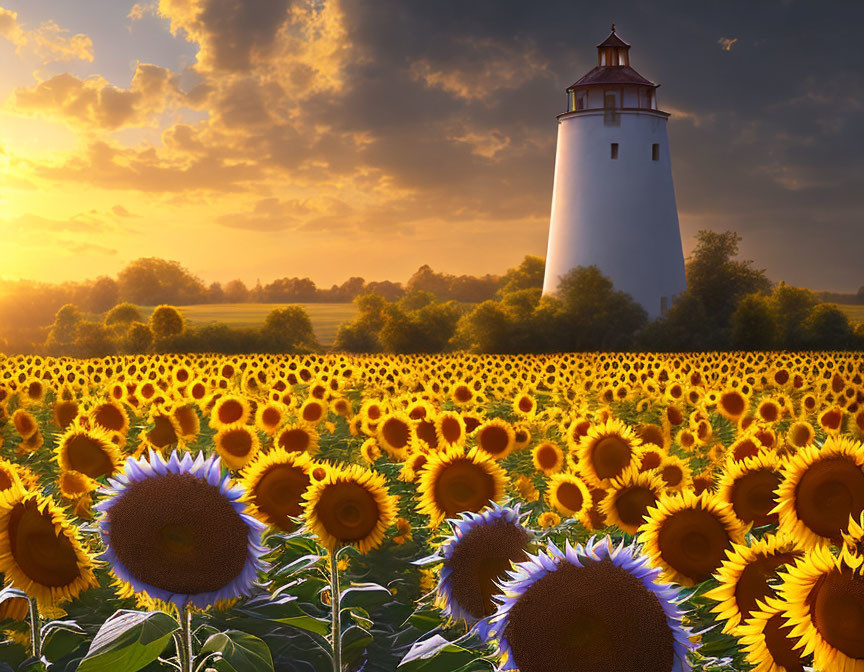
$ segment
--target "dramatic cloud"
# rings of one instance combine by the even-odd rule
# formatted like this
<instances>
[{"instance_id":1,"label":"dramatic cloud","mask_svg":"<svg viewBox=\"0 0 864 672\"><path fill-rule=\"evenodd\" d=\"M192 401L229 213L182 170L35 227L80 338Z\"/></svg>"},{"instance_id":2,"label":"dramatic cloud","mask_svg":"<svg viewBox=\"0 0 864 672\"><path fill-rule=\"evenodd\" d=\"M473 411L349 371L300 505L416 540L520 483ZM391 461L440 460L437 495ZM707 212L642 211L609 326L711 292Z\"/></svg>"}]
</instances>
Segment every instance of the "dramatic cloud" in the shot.
<instances>
[{"instance_id":1,"label":"dramatic cloud","mask_svg":"<svg viewBox=\"0 0 864 672\"><path fill-rule=\"evenodd\" d=\"M221 235L208 240L207 265L219 245L230 262L241 236L251 258L271 259L277 248L298 264L330 234L339 238L352 272L371 276L380 269L360 247L369 240L398 247L389 276L397 280L424 262L443 259L449 272L500 272L527 253L544 254L555 157L556 117L566 106L565 88L597 63L594 46L606 36L611 18L605 6L555 0L541 4L496 0L421 2L398 0L159 0L122 9L121 26L140 21L134 30L168 30L194 55L157 65L137 63L131 80L117 81L104 72L57 74L16 90L5 107L12 113L63 121L77 135L76 149L31 155L9 151L10 172L3 184L20 190L20 212L33 212L32 187L89 190L106 213L120 200L144 227L153 203L193 240L197 226ZM864 281L854 253L864 242L860 176L864 170L864 74L858 66L864 52L855 32L864 19L864 4L828 8L779 1L759 4L736 0L720 7L674 0L660 12L651 4L629 0L615 7L619 34L632 44L631 61L636 70L659 84L658 105L672 114L668 129L685 250L699 228L734 229L744 237L744 253L766 266L772 278L819 288L854 289ZM0 9L0 35L20 46L38 44L14 12ZM189 246L187 264L202 267L206 255ZM271 261L261 275L282 274L283 262ZM117 41L116 33L96 36L100 49ZM42 34L78 38L41 26ZM339 280L341 268L327 270L326 279ZM114 209L111 222L128 218Z\"/></svg>"},{"instance_id":2,"label":"dramatic cloud","mask_svg":"<svg viewBox=\"0 0 864 672\"><path fill-rule=\"evenodd\" d=\"M84 34L70 35L70 31L62 28L53 21L44 22L37 29L27 30L19 23L17 12L0 7L0 36L10 41L16 46L18 53L30 53L47 62L78 60L93 61L93 46L91 38Z\"/></svg>"},{"instance_id":3,"label":"dramatic cloud","mask_svg":"<svg viewBox=\"0 0 864 672\"><path fill-rule=\"evenodd\" d=\"M100 76L82 79L67 73L57 75L30 88L20 88L16 90L11 105L14 110L26 114L56 117L73 123L91 127L114 129L124 126L139 126L151 123L155 114L161 113L170 97L175 94L169 70L154 65L138 63L130 88L124 89L113 86Z\"/></svg>"}]
</instances>

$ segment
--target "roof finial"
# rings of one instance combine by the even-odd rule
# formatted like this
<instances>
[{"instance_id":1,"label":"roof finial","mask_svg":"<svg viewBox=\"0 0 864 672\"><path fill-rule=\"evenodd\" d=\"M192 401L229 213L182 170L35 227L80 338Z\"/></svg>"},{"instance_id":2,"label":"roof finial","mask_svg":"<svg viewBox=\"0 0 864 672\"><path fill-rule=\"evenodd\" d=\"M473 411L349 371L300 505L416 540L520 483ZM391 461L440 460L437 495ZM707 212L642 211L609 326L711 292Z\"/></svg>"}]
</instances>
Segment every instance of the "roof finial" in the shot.
<instances>
[{"instance_id":1,"label":"roof finial","mask_svg":"<svg viewBox=\"0 0 864 672\"><path fill-rule=\"evenodd\" d=\"M611 30L612 28L612 33L615 33L615 24L613 20Z\"/></svg>"}]
</instances>

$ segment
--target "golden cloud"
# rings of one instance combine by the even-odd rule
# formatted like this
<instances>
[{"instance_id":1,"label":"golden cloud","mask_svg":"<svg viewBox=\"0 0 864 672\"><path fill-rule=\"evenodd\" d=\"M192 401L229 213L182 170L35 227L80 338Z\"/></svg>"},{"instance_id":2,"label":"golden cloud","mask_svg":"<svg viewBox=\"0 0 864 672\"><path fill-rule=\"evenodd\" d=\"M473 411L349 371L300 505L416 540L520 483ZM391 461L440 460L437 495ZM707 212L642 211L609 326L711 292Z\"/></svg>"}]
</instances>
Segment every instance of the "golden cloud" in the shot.
<instances>
[{"instance_id":1,"label":"golden cloud","mask_svg":"<svg viewBox=\"0 0 864 672\"><path fill-rule=\"evenodd\" d=\"M70 35L70 31L62 28L53 21L44 22L37 29L27 30L20 25L17 12L0 7L0 36L12 42L16 47L19 54L30 52L45 62L51 62L77 60L94 61L92 40L85 34Z\"/></svg>"},{"instance_id":2,"label":"golden cloud","mask_svg":"<svg viewBox=\"0 0 864 672\"><path fill-rule=\"evenodd\" d=\"M143 126L152 123L154 116L162 112L172 97L178 95L172 83L171 70L154 65L138 63L130 88L124 89L113 86L99 75L84 80L69 73L56 75L32 87L16 89L10 106L13 111L29 115L50 116L70 123L93 128L111 130L126 126Z\"/></svg>"}]
</instances>

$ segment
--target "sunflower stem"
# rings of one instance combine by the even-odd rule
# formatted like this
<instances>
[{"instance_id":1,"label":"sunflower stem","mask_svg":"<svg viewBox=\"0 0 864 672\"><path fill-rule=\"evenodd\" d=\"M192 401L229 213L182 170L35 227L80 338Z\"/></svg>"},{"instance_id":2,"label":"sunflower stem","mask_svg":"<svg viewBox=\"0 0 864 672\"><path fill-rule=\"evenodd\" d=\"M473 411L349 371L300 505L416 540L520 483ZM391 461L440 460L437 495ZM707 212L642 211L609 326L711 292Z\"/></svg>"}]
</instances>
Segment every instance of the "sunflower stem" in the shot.
<instances>
[{"instance_id":1,"label":"sunflower stem","mask_svg":"<svg viewBox=\"0 0 864 672\"><path fill-rule=\"evenodd\" d=\"M342 663L341 638L341 624L340 585L338 563L338 554L341 549L338 548L330 553L330 560L329 564L330 574L330 591L332 622L331 626L332 636L332 652L333 668L334 672L343 672Z\"/></svg>"},{"instance_id":2,"label":"sunflower stem","mask_svg":"<svg viewBox=\"0 0 864 672\"><path fill-rule=\"evenodd\" d=\"M37 660L41 659L41 622L38 610L37 601L33 598L28 596L31 637L31 656Z\"/></svg>"},{"instance_id":3,"label":"sunflower stem","mask_svg":"<svg viewBox=\"0 0 864 672\"><path fill-rule=\"evenodd\" d=\"M193 664L194 660L192 642L191 617L191 612L187 606L179 607L179 619L181 631L178 652L181 672L193 672Z\"/></svg>"}]
</instances>

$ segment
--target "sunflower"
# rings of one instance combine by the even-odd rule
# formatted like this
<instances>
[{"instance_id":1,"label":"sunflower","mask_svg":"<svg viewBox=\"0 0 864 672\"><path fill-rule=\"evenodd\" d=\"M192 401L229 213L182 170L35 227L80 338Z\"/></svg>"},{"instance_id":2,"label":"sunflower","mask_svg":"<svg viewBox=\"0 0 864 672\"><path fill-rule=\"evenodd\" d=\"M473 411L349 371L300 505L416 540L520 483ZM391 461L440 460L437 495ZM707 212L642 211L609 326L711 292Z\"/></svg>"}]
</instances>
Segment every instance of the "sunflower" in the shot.
<instances>
[{"instance_id":1,"label":"sunflower","mask_svg":"<svg viewBox=\"0 0 864 672\"><path fill-rule=\"evenodd\" d=\"M179 429L179 433L181 440L189 442L194 441L200 432L200 420L193 404L182 404L174 407L172 415Z\"/></svg>"},{"instance_id":2,"label":"sunflower","mask_svg":"<svg viewBox=\"0 0 864 672\"><path fill-rule=\"evenodd\" d=\"M4 459L0 458L0 496L9 491L15 489L21 489L25 487L20 476L18 467L14 464Z\"/></svg>"},{"instance_id":3,"label":"sunflower","mask_svg":"<svg viewBox=\"0 0 864 672\"><path fill-rule=\"evenodd\" d=\"M62 470L57 481L58 485L58 489L63 497L69 500L75 500L96 490L100 487L100 483L83 473L71 470Z\"/></svg>"},{"instance_id":4,"label":"sunflower","mask_svg":"<svg viewBox=\"0 0 864 672\"><path fill-rule=\"evenodd\" d=\"M515 433L511 424L500 418L496 418L483 423L478 427L474 436L477 447L482 451L495 459L500 460L508 456L515 446Z\"/></svg>"},{"instance_id":5,"label":"sunflower","mask_svg":"<svg viewBox=\"0 0 864 672\"><path fill-rule=\"evenodd\" d=\"M547 498L549 505L564 515L583 520L592 505L592 497L584 482L574 473L560 473L552 476L548 482Z\"/></svg>"},{"instance_id":6,"label":"sunflower","mask_svg":"<svg viewBox=\"0 0 864 672\"><path fill-rule=\"evenodd\" d=\"M416 435L413 422L408 415L402 412L393 412L384 415L378 424L376 433L379 444L393 459L404 459L417 444Z\"/></svg>"},{"instance_id":7,"label":"sunflower","mask_svg":"<svg viewBox=\"0 0 864 672\"><path fill-rule=\"evenodd\" d=\"M778 594L784 605L785 625L791 627L791 633L798 641L794 648L801 648L804 655L813 654L814 667L819 670L836 670L846 672L861 672L864 668L864 576L849 566L843 557L834 557L827 546L817 546L809 550L807 555L781 573Z\"/></svg>"},{"instance_id":8,"label":"sunflower","mask_svg":"<svg viewBox=\"0 0 864 672\"><path fill-rule=\"evenodd\" d=\"M490 635L497 640L502 662L500 669L524 672L595 672L600 669L619 672L683 672L689 669L687 654L694 647L689 640L689 631L683 626L678 593L673 587L657 582L658 571L648 566L648 560L633 547L613 546L607 537L596 543L590 541L584 546L571 547L568 543L564 552L550 543L547 550L517 565L503 584L497 612L490 620Z\"/></svg>"},{"instance_id":9,"label":"sunflower","mask_svg":"<svg viewBox=\"0 0 864 672\"><path fill-rule=\"evenodd\" d=\"M460 446L464 444L467 434L465 422L461 414L456 412L447 411L439 414L435 417L435 429L439 445L447 447Z\"/></svg>"},{"instance_id":10,"label":"sunflower","mask_svg":"<svg viewBox=\"0 0 864 672\"><path fill-rule=\"evenodd\" d=\"M260 452L245 468L241 482L246 491L245 501L249 502L250 513L260 521L286 532L293 532L298 526L291 518L299 518L303 511L303 495L311 483L310 473L314 465L308 454L301 452L288 452L278 447L265 454Z\"/></svg>"},{"instance_id":11,"label":"sunflower","mask_svg":"<svg viewBox=\"0 0 864 672\"><path fill-rule=\"evenodd\" d=\"M100 404L94 408L89 414L93 423L110 432L116 432L124 435L128 431L130 423L128 414L123 406L119 402L111 400Z\"/></svg>"},{"instance_id":12,"label":"sunflower","mask_svg":"<svg viewBox=\"0 0 864 672\"><path fill-rule=\"evenodd\" d=\"M771 583L777 578L778 571L785 566L791 564L804 555L794 540L781 536L768 535L760 539L751 541L749 546L734 544L714 576L720 585L705 594L705 597L719 602L712 611L725 621L722 631L728 634L735 634L737 626L748 619L757 608L757 602L777 596Z\"/></svg>"},{"instance_id":13,"label":"sunflower","mask_svg":"<svg viewBox=\"0 0 864 672\"><path fill-rule=\"evenodd\" d=\"M312 398L308 398L301 406L298 413L302 421L309 424L314 425L322 421L326 418L328 411L327 403L323 400Z\"/></svg>"},{"instance_id":14,"label":"sunflower","mask_svg":"<svg viewBox=\"0 0 864 672\"><path fill-rule=\"evenodd\" d=\"M804 654L796 648L797 637L794 636L792 627L785 624L784 611L785 606L779 599L768 597L764 601L760 601L746 622L738 626L735 632L744 651L746 661L753 666L752 672L805 672L812 664L812 656Z\"/></svg>"},{"instance_id":15,"label":"sunflower","mask_svg":"<svg viewBox=\"0 0 864 672\"><path fill-rule=\"evenodd\" d=\"M756 456L747 458L741 461L729 461L718 486L718 494L720 499L730 504L735 515L742 523L758 527L779 522L777 512L772 513L777 503L777 491L782 481L782 474L772 455L768 453L761 453Z\"/></svg>"},{"instance_id":16,"label":"sunflower","mask_svg":"<svg viewBox=\"0 0 864 672\"><path fill-rule=\"evenodd\" d=\"M89 587L97 585L93 570L93 559L84 547L79 532L68 520L60 508L49 498L19 489L12 489L0 497L0 568L9 583L36 600L40 607L49 608L74 598Z\"/></svg>"},{"instance_id":17,"label":"sunflower","mask_svg":"<svg viewBox=\"0 0 864 672\"><path fill-rule=\"evenodd\" d=\"M222 395L215 403L210 414L210 425L216 429L237 423L246 424L249 420L252 412L248 401L245 397L238 395Z\"/></svg>"},{"instance_id":18,"label":"sunflower","mask_svg":"<svg viewBox=\"0 0 864 672\"><path fill-rule=\"evenodd\" d=\"M778 506L774 508L779 514L780 528L790 536L800 540L803 546L808 548L820 544L839 543L851 517L857 518L864 510L864 448L860 442L841 437L829 437L821 448L811 445L800 450L786 461L783 470L783 480L777 491Z\"/></svg>"},{"instance_id":19,"label":"sunflower","mask_svg":"<svg viewBox=\"0 0 864 672\"><path fill-rule=\"evenodd\" d=\"M475 392L471 386L471 385L463 381L457 383L452 386L450 394L452 401L460 407L467 406L475 401Z\"/></svg>"},{"instance_id":20,"label":"sunflower","mask_svg":"<svg viewBox=\"0 0 864 672\"><path fill-rule=\"evenodd\" d=\"M641 446L641 441L629 426L617 419L611 418L601 424L592 427L580 443L578 450L579 469L584 479L592 486L603 488L607 487L613 479L619 476L629 467L638 467L639 463L638 451Z\"/></svg>"},{"instance_id":21,"label":"sunflower","mask_svg":"<svg viewBox=\"0 0 864 672\"><path fill-rule=\"evenodd\" d=\"M39 431L38 423L34 415L27 410L18 408L12 415L12 422L15 429L23 440L30 438Z\"/></svg>"},{"instance_id":22,"label":"sunflower","mask_svg":"<svg viewBox=\"0 0 864 672\"><path fill-rule=\"evenodd\" d=\"M319 437L318 433L312 426L301 423L285 425L277 434L273 445L280 447L288 452L306 452L312 455L318 452L318 447Z\"/></svg>"},{"instance_id":23,"label":"sunflower","mask_svg":"<svg viewBox=\"0 0 864 672\"><path fill-rule=\"evenodd\" d=\"M638 530L644 523L649 507L654 506L664 492L666 487L661 477L654 472L639 472L631 468L626 471L612 482L606 496L600 504L600 508L608 523L616 525L622 530L632 535L636 534Z\"/></svg>"},{"instance_id":24,"label":"sunflower","mask_svg":"<svg viewBox=\"0 0 864 672\"><path fill-rule=\"evenodd\" d=\"M540 514L537 519L537 524L544 529L550 529L558 526L561 522L561 516L554 512L548 511Z\"/></svg>"},{"instance_id":25,"label":"sunflower","mask_svg":"<svg viewBox=\"0 0 864 672\"><path fill-rule=\"evenodd\" d=\"M384 476L356 465L347 467L331 469L323 480L313 482L303 496L306 501L304 508L307 529L317 537L318 543L332 553L344 546L353 546L362 554L380 546L387 530L396 518L396 500L388 493Z\"/></svg>"},{"instance_id":26,"label":"sunflower","mask_svg":"<svg viewBox=\"0 0 864 672\"><path fill-rule=\"evenodd\" d=\"M639 459L639 471L648 471L657 469L668 455L665 450L649 444L650 445L643 445L637 452Z\"/></svg>"},{"instance_id":27,"label":"sunflower","mask_svg":"<svg viewBox=\"0 0 864 672\"><path fill-rule=\"evenodd\" d=\"M738 389L731 388L727 388L720 393L717 402L717 410L725 417L736 423L746 412L749 406L749 398Z\"/></svg>"},{"instance_id":28,"label":"sunflower","mask_svg":"<svg viewBox=\"0 0 864 672\"><path fill-rule=\"evenodd\" d=\"M66 430L74 421L78 417L79 411L79 406L77 402L73 400L58 399L53 406L53 418L56 425L62 430Z\"/></svg>"},{"instance_id":29,"label":"sunflower","mask_svg":"<svg viewBox=\"0 0 864 672\"><path fill-rule=\"evenodd\" d=\"M808 422L804 420L800 420L790 425L786 433L787 445L791 445L795 450L800 449L812 444L815 438L815 431L812 425Z\"/></svg>"},{"instance_id":30,"label":"sunflower","mask_svg":"<svg viewBox=\"0 0 864 672\"><path fill-rule=\"evenodd\" d=\"M485 631L485 619L493 614L496 606L492 599L500 593L499 582L504 579L512 563L527 560L532 537L529 531L522 525L518 505L513 508L504 508L496 505L480 513L463 513L458 520L450 521L452 533L442 544L440 553L444 558L437 589L436 603L447 617L458 619L470 624L481 622L475 629L483 638Z\"/></svg>"},{"instance_id":31,"label":"sunflower","mask_svg":"<svg viewBox=\"0 0 864 672\"><path fill-rule=\"evenodd\" d=\"M381 457L383 453L375 438L367 438L360 447L360 453L363 459L370 464L373 463Z\"/></svg>"},{"instance_id":32,"label":"sunflower","mask_svg":"<svg viewBox=\"0 0 864 672\"><path fill-rule=\"evenodd\" d=\"M662 479L668 492L679 492L692 487L692 475L688 461L671 454L665 457L657 469L657 472Z\"/></svg>"},{"instance_id":33,"label":"sunflower","mask_svg":"<svg viewBox=\"0 0 864 672\"><path fill-rule=\"evenodd\" d=\"M535 415L537 411L537 401L529 392L525 391L518 394L513 398L512 407L514 413L519 416L526 419L532 419Z\"/></svg>"},{"instance_id":34,"label":"sunflower","mask_svg":"<svg viewBox=\"0 0 864 672\"><path fill-rule=\"evenodd\" d=\"M641 529L639 539L652 559L654 565L662 568L666 579L689 587L708 579L723 562L726 552L732 549L733 543L742 543L745 527L734 517L730 506L715 496L704 493L697 496L690 491L672 495L663 495L654 507L649 508L647 521Z\"/></svg>"},{"instance_id":35,"label":"sunflower","mask_svg":"<svg viewBox=\"0 0 864 672\"><path fill-rule=\"evenodd\" d=\"M260 441L254 427L237 423L222 426L213 438L215 448L224 465L235 471L240 470L252 460L260 448Z\"/></svg>"},{"instance_id":36,"label":"sunflower","mask_svg":"<svg viewBox=\"0 0 864 672\"><path fill-rule=\"evenodd\" d=\"M535 468L548 476L561 471L565 463L565 458L564 451L557 443L549 441L544 441L536 446L532 451L532 460Z\"/></svg>"},{"instance_id":37,"label":"sunflower","mask_svg":"<svg viewBox=\"0 0 864 672\"><path fill-rule=\"evenodd\" d=\"M818 422L821 428L827 433L831 435L838 435L842 430L842 426L844 417L844 413L842 409L838 407L833 407L825 410L818 415Z\"/></svg>"},{"instance_id":38,"label":"sunflower","mask_svg":"<svg viewBox=\"0 0 864 672\"><path fill-rule=\"evenodd\" d=\"M94 479L112 475L121 469L122 457L117 447L111 440L111 433L99 427L84 429L81 424L75 423L59 438L56 453L56 458L62 470L78 471Z\"/></svg>"},{"instance_id":39,"label":"sunflower","mask_svg":"<svg viewBox=\"0 0 864 672\"><path fill-rule=\"evenodd\" d=\"M454 518L464 512L478 512L504 497L507 480L505 473L498 463L487 454L475 447L467 453L459 449L453 449L443 452L431 453L421 474L418 489L419 501L417 507L419 512L430 516L432 526L437 527L444 518Z\"/></svg>"},{"instance_id":40,"label":"sunflower","mask_svg":"<svg viewBox=\"0 0 864 672\"><path fill-rule=\"evenodd\" d=\"M427 465L429 457L427 453L420 451L413 451L404 459L399 479L406 482L412 482L416 480L419 475Z\"/></svg>"},{"instance_id":41,"label":"sunflower","mask_svg":"<svg viewBox=\"0 0 864 672\"><path fill-rule=\"evenodd\" d=\"M94 507L101 512L100 529L106 550L103 556L119 579L132 585L134 591L146 593L150 598L172 603L180 609L191 604L203 609L219 601L249 594L263 565L260 538L265 525L254 518L242 502L246 491L223 472L218 457L205 458L201 453L194 457L188 452L181 458L175 450L166 461L158 452L150 451L148 459L127 459L122 477L109 480L108 497Z\"/></svg>"}]
</instances>

